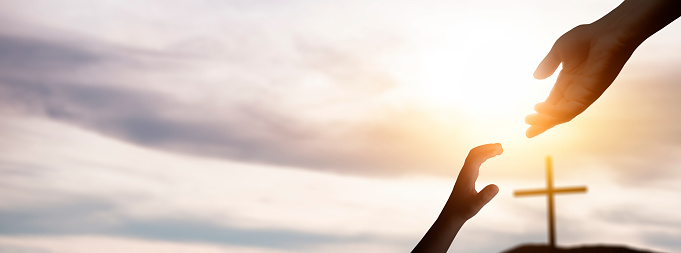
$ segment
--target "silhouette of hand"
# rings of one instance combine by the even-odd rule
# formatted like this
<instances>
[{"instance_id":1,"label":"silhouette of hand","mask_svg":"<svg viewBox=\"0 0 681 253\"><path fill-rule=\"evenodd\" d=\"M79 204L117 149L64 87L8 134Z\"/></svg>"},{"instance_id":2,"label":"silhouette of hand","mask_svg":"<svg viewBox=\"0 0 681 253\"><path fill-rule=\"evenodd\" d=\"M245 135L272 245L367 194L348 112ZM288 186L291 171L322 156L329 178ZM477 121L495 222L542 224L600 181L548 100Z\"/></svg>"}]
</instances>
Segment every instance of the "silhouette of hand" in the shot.
<instances>
[{"instance_id":1,"label":"silhouette of hand","mask_svg":"<svg viewBox=\"0 0 681 253\"><path fill-rule=\"evenodd\" d=\"M482 207L488 203L498 193L499 189L496 185L492 184L486 186L479 193L475 189L475 183L478 177L480 165L488 159L503 153L503 149L500 143L482 145L474 148L470 151L460 172L452 192L443 210L443 214L455 219L459 219L464 221L470 219L480 211Z\"/></svg>"},{"instance_id":2,"label":"silhouette of hand","mask_svg":"<svg viewBox=\"0 0 681 253\"><path fill-rule=\"evenodd\" d=\"M615 79L638 45L638 43L625 43L619 35L595 24L577 26L559 38L543 61L539 65L534 74L536 79L544 79L552 75L562 62L563 67L552 90L545 101L534 106L537 113L526 116L526 123L531 125L526 133L528 139L536 136L557 125L570 121L585 110L602 95Z\"/></svg>"},{"instance_id":3,"label":"silhouette of hand","mask_svg":"<svg viewBox=\"0 0 681 253\"><path fill-rule=\"evenodd\" d=\"M412 251L412 253L446 253L456 235L465 222L479 212L481 208L485 205L500 191L496 185L488 185L479 192L475 191L475 183L479 174L479 168L483 162L490 158L503 153L502 145L497 143L495 144L488 144L479 146L471 150L464 163L451 194L440 215L435 222L421 240Z\"/></svg>"}]
</instances>

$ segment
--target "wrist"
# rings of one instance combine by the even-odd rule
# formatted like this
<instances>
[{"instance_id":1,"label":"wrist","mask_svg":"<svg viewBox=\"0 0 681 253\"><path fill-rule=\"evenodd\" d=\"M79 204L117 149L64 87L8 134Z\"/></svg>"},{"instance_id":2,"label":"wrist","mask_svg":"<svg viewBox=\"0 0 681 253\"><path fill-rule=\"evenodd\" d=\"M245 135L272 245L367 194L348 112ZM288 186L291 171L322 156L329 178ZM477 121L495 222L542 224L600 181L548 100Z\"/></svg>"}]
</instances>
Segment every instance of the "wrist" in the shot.
<instances>
[{"instance_id":1,"label":"wrist","mask_svg":"<svg viewBox=\"0 0 681 253\"><path fill-rule=\"evenodd\" d=\"M646 40L650 36L643 32L638 29L634 29L633 25L626 24L623 22L612 22L607 19L600 19L588 25L592 28L592 30L594 37L603 38L610 38L617 42L623 46L634 49Z\"/></svg>"},{"instance_id":2,"label":"wrist","mask_svg":"<svg viewBox=\"0 0 681 253\"><path fill-rule=\"evenodd\" d=\"M447 234L452 236L452 238L455 237L459 230L460 230L467 220L457 217L449 215L445 215L441 214L435 221L433 226L439 228L437 229L444 232Z\"/></svg>"},{"instance_id":3,"label":"wrist","mask_svg":"<svg viewBox=\"0 0 681 253\"><path fill-rule=\"evenodd\" d=\"M600 19L590 24L594 29L598 36L607 36L616 39L626 46L635 48L652 35L676 19L681 13L681 1L673 0L654 0L638 1L626 0L612 11Z\"/></svg>"},{"instance_id":4,"label":"wrist","mask_svg":"<svg viewBox=\"0 0 681 253\"><path fill-rule=\"evenodd\" d=\"M465 217L465 216L463 211L459 209L461 205L452 205L449 203L447 203L440 214L437 219L444 223L461 226L469 219Z\"/></svg>"}]
</instances>

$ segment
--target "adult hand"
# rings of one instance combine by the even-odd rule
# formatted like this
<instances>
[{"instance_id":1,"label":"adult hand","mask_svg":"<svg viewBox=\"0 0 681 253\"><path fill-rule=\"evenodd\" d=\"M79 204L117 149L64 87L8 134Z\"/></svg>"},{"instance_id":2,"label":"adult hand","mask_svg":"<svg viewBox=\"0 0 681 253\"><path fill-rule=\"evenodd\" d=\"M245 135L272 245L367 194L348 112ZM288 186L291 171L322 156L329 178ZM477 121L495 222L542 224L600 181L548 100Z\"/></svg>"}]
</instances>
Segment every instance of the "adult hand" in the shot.
<instances>
[{"instance_id":1,"label":"adult hand","mask_svg":"<svg viewBox=\"0 0 681 253\"><path fill-rule=\"evenodd\" d=\"M536 105L535 109L537 113L529 115L525 118L526 123L531 125L526 133L528 139L536 136L557 125L570 121L585 110L602 95L615 79L638 45L625 42L615 33L604 32L601 25L596 24L578 26L567 32L556 41L553 47L535 71L534 77L538 79L544 79L552 75L562 62L563 67L552 90L545 101Z\"/></svg>"},{"instance_id":2,"label":"adult hand","mask_svg":"<svg viewBox=\"0 0 681 253\"><path fill-rule=\"evenodd\" d=\"M562 62L563 67L551 92L546 101L535 106L537 113L527 116L526 122L531 125L526 133L527 137L531 138L559 124L570 121L585 110L602 95L615 79L636 48L648 38L681 16L681 1L675 0L625 0L616 8L600 19L591 24L578 26L567 32L556 41L553 47L534 73L534 77L538 79L544 79L552 75Z\"/></svg>"}]
</instances>

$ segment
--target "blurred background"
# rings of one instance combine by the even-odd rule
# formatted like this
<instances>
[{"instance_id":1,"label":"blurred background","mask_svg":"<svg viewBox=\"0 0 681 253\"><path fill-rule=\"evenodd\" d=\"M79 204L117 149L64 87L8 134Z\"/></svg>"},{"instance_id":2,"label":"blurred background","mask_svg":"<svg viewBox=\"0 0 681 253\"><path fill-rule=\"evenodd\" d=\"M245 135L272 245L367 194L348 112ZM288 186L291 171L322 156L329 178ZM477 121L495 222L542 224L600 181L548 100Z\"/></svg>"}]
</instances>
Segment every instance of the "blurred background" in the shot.
<instances>
[{"instance_id":1,"label":"blurred background","mask_svg":"<svg viewBox=\"0 0 681 253\"><path fill-rule=\"evenodd\" d=\"M461 230L450 252L494 253L525 242L546 242L545 198L512 198L513 189L544 187L544 156L553 155L556 186L588 185L589 193L556 197L558 244L565 245L608 243L671 252L681 252L681 120L676 109L681 107L681 23L673 23L641 45L606 94L577 119L530 140L526 139L524 117L547 95L556 77L535 81L531 74L558 37L575 26L593 22L618 5L620 1L544 1L538 0L438 1L308 1L216 1L112 1L8 1L0 0L0 252L408 252L438 216L470 147L500 141L506 152L482 165L478 188L493 182L501 188L500 194Z\"/></svg>"}]
</instances>

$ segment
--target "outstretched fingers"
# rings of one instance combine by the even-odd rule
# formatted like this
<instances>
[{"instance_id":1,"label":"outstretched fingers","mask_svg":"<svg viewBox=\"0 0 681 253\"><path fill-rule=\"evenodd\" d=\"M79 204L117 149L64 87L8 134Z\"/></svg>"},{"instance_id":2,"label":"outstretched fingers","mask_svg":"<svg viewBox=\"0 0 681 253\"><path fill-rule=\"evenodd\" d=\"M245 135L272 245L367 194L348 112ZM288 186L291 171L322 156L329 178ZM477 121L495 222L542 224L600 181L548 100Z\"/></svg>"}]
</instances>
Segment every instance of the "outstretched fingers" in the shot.
<instances>
[{"instance_id":1,"label":"outstretched fingers","mask_svg":"<svg viewBox=\"0 0 681 253\"><path fill-rule=\"evenodd\" d=\"M560 65L561 61L556 49L557 45L555 43L553 47L547 55L538 66L533 75L537 79L544 79L550 77Z\"/></svg>"},{"instance_id":2,"label":"outstretched fingers","mask_svg":"<svg viewBox=\"0 0 681 253\"><path fill-rule=\"evenodd\" d=\"M488 144L479 146L472 149L469 153L466 159L463 167L459 175L457 180L456 185L460 185L464 189L474 189L475 185L475 181L477 180L479 173L479 168L483 162L484 162L488 159L503 153L503 149L500 143L496 143L492 144Z\"/></svg>"},{"instance_id":3,"label":"outstretched fingers","mask_svg":"<svg viewBox=\"0 0 681 253\"><path fill-rule=\"evenodd\" d=\"M527 138L532 138L554 127L556 125L532 125L526 130L526 134Z\"/></svg>"},{"instance_id":4,"label":"outstretched fingers","mask_svg":"<svg viewBox=\"0 0 681 253\"><path fill-rule=\"evenodd\" d=\"M588 106L583 103L575 100L569 100L565 98L555 104L553 104L546 102L539 103L534 107L537 113L526 116L525 121L527 124L531 125L526 132L526 136L530 138L534 137L559 124L562 124L570 121L585 110Z\"/></svg>"},{"instance_id":5,"label":"outstretched fingers","mask_svg":"<svg viewBox=\"0 0 681 253\"><path fill-rule=\"evenodd\" d=\"M555 111L543 111L539 110L538 113L531 114L525 117L525 122L531 126L526 130L526 135L528 138L532 138L550 129L559 124L567 122L575 116L568 116L561 112ZM559 110L558 108L553 110Z\"/></svg>"},{"instance_id":6,"label":"outstretched fingers","mask_svg":"<svg viewBox=\"0 0 681 253\"><path fill-rule=\"evenodd\" d=\"M575 76L567 73L563 70L559 75L549 95L545 101L537 104L534 109L537 113L528 115L524 121L531 126L527 129L526 134L527 138L532 138L558 125L569 121L584 110L582 103L573 100L575 93L571 86L575 81Z\"/></svg>"},{"instance_id":7,"label":"outstretched fingers","mask_svg":"<svg viewBox=\"0 0 681 253\"><path fill-rule=\"evenodd\" d=\"M468 155L465 162L464 167L468 165L476 165L478 166L488 159L503 153L503 149L501 143L494 143L492 144L487 144L478 146L472 149L471 150Z\"/></svg>"}]
</instances>

